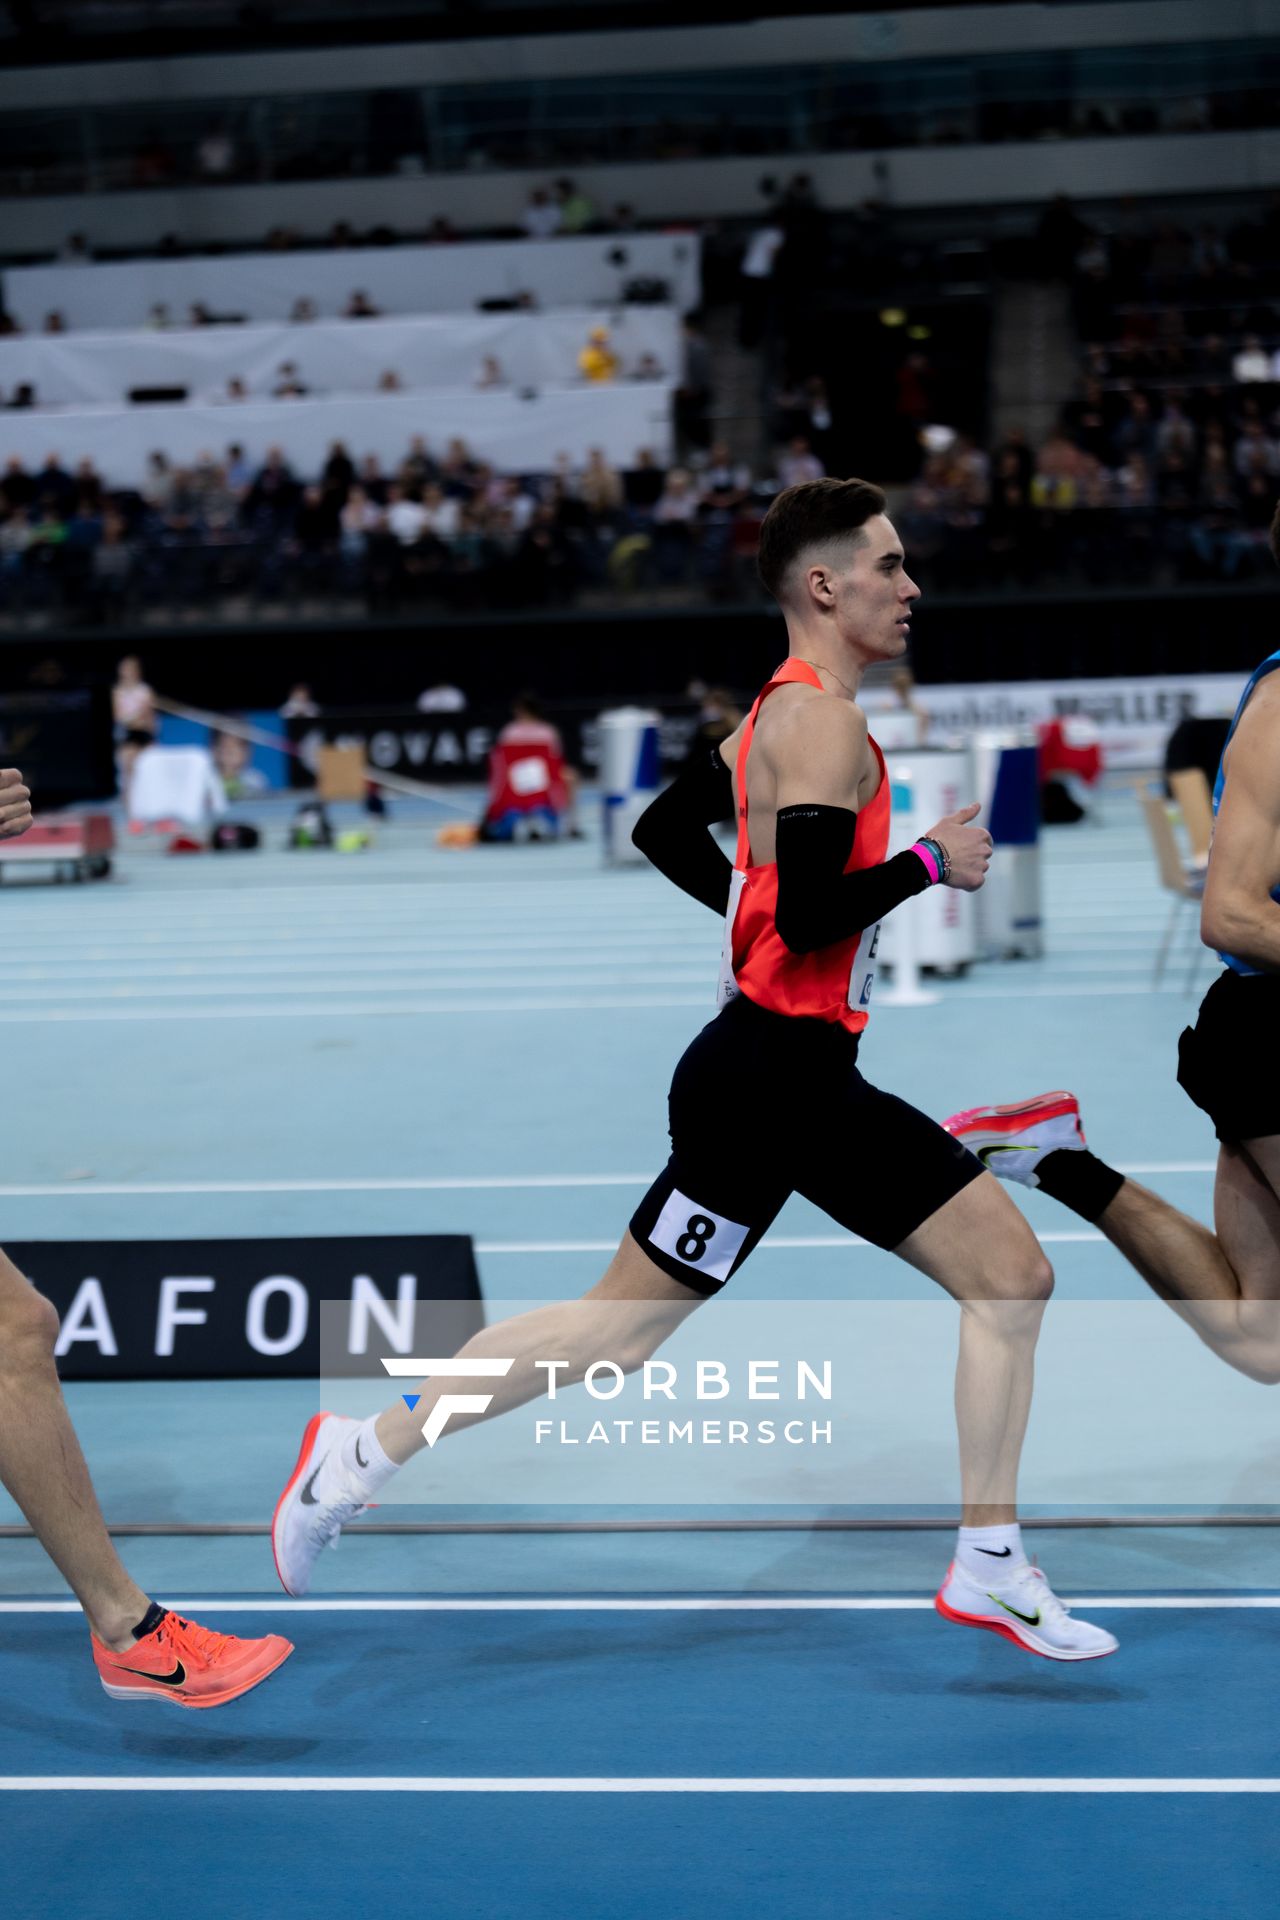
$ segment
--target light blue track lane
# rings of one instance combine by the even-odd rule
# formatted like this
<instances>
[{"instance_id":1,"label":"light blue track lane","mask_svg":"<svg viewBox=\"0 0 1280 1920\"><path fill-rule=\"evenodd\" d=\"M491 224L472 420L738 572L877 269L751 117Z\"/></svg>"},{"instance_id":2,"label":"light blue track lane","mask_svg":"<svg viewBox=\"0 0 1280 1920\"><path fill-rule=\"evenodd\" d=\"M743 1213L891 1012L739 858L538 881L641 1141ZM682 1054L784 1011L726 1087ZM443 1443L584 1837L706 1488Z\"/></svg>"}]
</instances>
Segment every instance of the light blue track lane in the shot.
<instances>
[{"instance_id":1,"label":"light blue track lane","mask_svg":"<svg viewBox=\"0 0 1280 1920\"><path fill-rule=\"evenodd\" d=\"M5 1616L0 1691L5 1753L20 1751L28 1774L184 1779L193 1788L179 1793L0 1793L0 1831L6 1839L6 1912L21 1920L50 1913L41 1874L64 1888L79 1836L110 1834L112 1886L79 1884L65 1911L115 1920L123 1880L141 1909L195 1919L256 1914L350 1915L417 1894L438 1914L646 1920L649 1915L942 1915L989 1920L993 1876L1032 1912L1051 1917L1264 1914L1279 1864L1276 1795L1028 1794L753 1794L236 1793L197 1791L229 1779L366 1777L838 1780L1273 1778L1278 1771L1266 1674L1274 1663L1275 1612L1113 1612L1125 1656L1070 1669L1038 1661L921 1612L291 1614L277 1609L236 1617L243 1632L290 1626L301 1649L271 1683L208 1722L166 1707L118 1707L97 1691L78 1622L66 1616Z\"/></svg>"}]
</instances>

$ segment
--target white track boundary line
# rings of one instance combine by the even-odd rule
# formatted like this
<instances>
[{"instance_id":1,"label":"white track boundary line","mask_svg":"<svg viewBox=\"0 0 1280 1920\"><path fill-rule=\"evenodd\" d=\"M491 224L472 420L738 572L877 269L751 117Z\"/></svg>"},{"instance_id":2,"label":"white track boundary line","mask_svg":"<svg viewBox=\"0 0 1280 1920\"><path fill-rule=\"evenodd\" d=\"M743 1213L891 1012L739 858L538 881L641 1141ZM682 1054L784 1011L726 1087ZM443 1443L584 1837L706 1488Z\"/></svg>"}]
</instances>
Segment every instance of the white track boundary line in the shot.
<instances>
[{"instance_id":1,"label":"white track boundary line","mask_svg":"<svg viewBox=\"0 0 1280 1920\"><path fill-rule=\"evenodd\" d=\"M934 1600L922 1597L814 1596L787 1598L728 1597L472 1599L468 1598L294 1599L271 1595L253 1600L212 1597L174 1600L172 1606L183 1613L211 1612L263 1614L333 1613L632 1613L655 1612L933 1612ZM1069 1604L1097 1611L1280 1610L1280 1594L1226 1595L1209 1593L1189 1596L1089 1596L1071 1599ZM78 1600L0 1600L0 1614L81 1614Z\"/></svg>"},{"instance_id":2,"label":"white track boundary line","mask_svg":"<svg viewBox=\"0 0 1280 1920\"><path fill-rule=\"evenodd\" d=\"M331 1178L327 1179L237 1180L174 1182L108 1182L67 1180L59 1183L0 1184L0 1198L66 1198L87 1195L127 1197L359 1192L428 1192L441 1191L647 1187L656 1176L656 1169L643 1173L473 1175ZM1133 1164L1118 1169L1128 1175L1213 1174L1217 1163L1207 1160Z\"/></svg>"},{"instance_id":3,"label":"white track boundary line","mask_svg":"<svg viewBox=\"0 0 1280 1920\"><path fill-rule=\"evenodd\" d=\"M891 1795L896 1794L1272 1794L1280 1792L1280 1778L1063 1778L719 1777L611 1777L231 1776L50 1776L0 1776L0 1792L330 1793L771 1794Z\"/></svg>"}]
</instances>

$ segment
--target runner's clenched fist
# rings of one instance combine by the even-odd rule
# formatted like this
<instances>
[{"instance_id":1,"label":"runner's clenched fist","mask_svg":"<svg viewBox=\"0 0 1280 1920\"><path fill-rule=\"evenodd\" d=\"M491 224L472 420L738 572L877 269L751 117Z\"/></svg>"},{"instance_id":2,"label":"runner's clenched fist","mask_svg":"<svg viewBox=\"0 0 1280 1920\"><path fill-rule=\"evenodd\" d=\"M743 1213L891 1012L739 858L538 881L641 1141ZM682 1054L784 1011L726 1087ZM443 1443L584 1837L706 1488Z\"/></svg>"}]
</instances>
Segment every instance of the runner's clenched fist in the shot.
<instances>
[{"instance_id":1,"label":"runner's clenched fist","mask_svg":"<svg viewBox=\"0 0 1280 1920\"><path fill-rule=\"evenodd\" d=\"M29 791L22 781L22 775L16 768L0 769L0 839L16 837L25 832L32 824L32 814Z\"/></svg>"}]
</instances>

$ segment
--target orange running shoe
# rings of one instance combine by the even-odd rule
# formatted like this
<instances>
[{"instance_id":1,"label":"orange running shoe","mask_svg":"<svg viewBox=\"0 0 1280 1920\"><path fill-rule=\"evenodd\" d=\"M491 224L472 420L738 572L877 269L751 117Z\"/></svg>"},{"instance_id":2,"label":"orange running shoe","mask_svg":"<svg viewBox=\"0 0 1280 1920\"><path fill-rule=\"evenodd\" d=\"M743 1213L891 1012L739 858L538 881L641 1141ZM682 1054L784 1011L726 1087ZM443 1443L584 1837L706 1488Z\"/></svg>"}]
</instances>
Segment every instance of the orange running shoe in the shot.
<instances>
[{"instance_id":1,"label":"orange running shoe","mask_svg":"<svg viewBox=\"0 0 1280 1920\"><path fill-rule=\"evenodd\" d=\"M1017 1103L981 1107L956 1113L941 1122L944 1129L973 1151L985 1167L1000 1178L1033 1188L1039 1185L1038 1166L1047 1155L1058 1150L1083 1150L1086 1142L1076 1097L1067 1091L1054 1091Z\"/></svg>"},{"instance_id":2,"label":"orange running shoe","mask_svg":"<svg viewBox=\"0 0 1280 1920\"><path fill-rule=\"evenodd\" d=\"M156 1627L128 1649L119 1653L109 1650L91 1633L94 1660L105 1692L116 1700L165 1700L186 1708L210 1708L225 1704L252 1689L274 1672L294 1650L292 1643L277 1634L250 1641L214 1632L167 1610Z\"/></svg>"}]
</instances>

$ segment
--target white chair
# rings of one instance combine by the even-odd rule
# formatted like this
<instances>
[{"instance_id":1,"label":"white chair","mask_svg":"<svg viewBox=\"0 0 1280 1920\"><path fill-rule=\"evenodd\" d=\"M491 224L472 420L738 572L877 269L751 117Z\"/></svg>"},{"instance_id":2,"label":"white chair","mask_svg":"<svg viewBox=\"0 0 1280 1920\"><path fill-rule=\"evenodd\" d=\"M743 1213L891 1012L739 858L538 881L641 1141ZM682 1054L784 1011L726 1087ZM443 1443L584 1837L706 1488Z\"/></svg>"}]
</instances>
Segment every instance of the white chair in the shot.
<instances>
[{"instance_id":1,"label":"white chair","mask_svg":"<svg viewBox=\"0 0 1280 1920\"><path fill-rule=\"evenodd\" d=\"M226 795L210 751L201 747L151 747L145 748L134 763L128 789L127 812L131 824L142 825L163 821L177 821L193 827L203 827L226 810Z\"/></svg>"}]
</instances>

